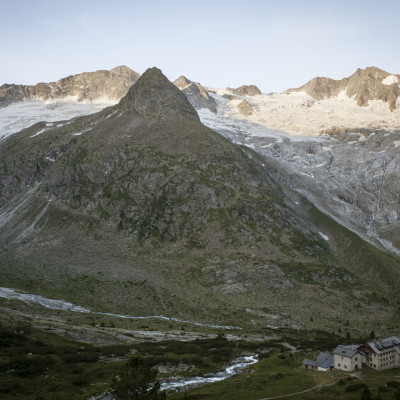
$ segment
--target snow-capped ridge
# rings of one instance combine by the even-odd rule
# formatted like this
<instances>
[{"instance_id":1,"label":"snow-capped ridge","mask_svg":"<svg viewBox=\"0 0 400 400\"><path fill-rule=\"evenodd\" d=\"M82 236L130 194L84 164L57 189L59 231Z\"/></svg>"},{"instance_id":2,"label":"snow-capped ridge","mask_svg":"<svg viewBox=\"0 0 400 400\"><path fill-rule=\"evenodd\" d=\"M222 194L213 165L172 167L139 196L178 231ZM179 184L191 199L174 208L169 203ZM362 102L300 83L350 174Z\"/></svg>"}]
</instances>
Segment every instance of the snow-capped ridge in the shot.
<instances>
[{"instance_id":1,"label":"snow-capped ridge","mask_svg":"<svg viewBox=\"0 0 400 400\"><path fill-rule=\"evenodd\" d=\"M363 107L368 107L370 102L374 100L378 100L382 101L388 105L390 111L394 111L397 107L397 101L400 95L400 85L392 85L398 82L399 76L392 75L387 72L375 67L368 67L364 69L359 68L354 74L349 77L339 80L323 77L318 77L314 78L299 88L288 89L285 93L290 94L294 92L305 92L313 98L317 100L329 99L338 96L339 93L346 89L347 96L356 100L358 106Z\"/></svg>"},{"instance_id":2,"label":"snow-capped ridge","mask_svg":"<svg viewBox=\"0 0 400 400\"><path fill-rule=\"evenodd\" d=\"M109 70L100 70L93 72L85 72L80 74L72 75L54 82L46 83L42 82L31 86L27 85L5 84L0 87L0 104L7 104L18 101L56 101L62 99L71 100L83 103L95 103L104 102L103 99L107 99L107 103L113 102L114 104L120 100L127 92L130 87L136 82L140 75L126 66L119 66Z\"/></svg>"}]
</instances>

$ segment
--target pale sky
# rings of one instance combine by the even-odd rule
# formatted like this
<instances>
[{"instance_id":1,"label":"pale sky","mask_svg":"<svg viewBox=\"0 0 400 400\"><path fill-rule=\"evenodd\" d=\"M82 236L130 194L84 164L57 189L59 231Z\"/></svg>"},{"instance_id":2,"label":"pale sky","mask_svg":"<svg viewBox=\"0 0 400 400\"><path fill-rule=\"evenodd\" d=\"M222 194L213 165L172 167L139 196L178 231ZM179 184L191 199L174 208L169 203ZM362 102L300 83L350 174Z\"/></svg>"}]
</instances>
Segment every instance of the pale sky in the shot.
<instances>
[{"instance_id":1,"label":"pale sky","mask_svg":"<svg viewBox=\"0 0 400 400\"><path fill-rule=\"evenodd\" d=\"M325 76L337 79L351 75L358 67L376 66L392 73L400 74L400 0L394 0L239 0L220 1L174 0L110 0L0 0L0 85L4 83L34 84L41 81L49 82L74 74L125 65L140 73L153 66L158 66L171 81L182 75L210 87L235 87L245 84L255 84L265 93L300 86L315 76Z\"/></svg>"}]
</instances>

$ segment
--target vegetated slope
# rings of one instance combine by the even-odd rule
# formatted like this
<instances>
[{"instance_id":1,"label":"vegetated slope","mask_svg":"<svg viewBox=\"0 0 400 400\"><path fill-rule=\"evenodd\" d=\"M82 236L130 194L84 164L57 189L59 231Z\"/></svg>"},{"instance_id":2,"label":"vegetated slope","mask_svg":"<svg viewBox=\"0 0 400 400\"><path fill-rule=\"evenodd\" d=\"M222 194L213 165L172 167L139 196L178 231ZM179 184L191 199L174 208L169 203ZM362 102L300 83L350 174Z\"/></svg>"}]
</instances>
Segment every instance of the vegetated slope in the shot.
<instances>
[{"instance_id":1,"label":"vegetated slope","mask_svg":"<svg viewBox=\"0 0 400 400\"><path fill-rule=\"evenodd\" d=\"M63 298L95 309L138 315L159 314L240 325L312 327L335 329L343 313L352 323L350 329L363 331L367 313L375 322L388 321L392 316L395 298L392 281L377 282L360 272L360 264L347 265L343 257L336 258L325 240L310 229L312 225L285 203L285 195L254 152L235 146L200 123L197 113L180 90L168 81L157 68L152 68L144 74L117 105L51 129L42 122L10 137L0 145L0 269L0 285L16 287L56 298Z\"/></svg>"},{"instance_id":2,"label":"vegetated slope","mask_svg":"<svg viewBox=\"0 0 400 400\"><path fill-rule=\"evenodd\" d=\"M5 84L0 87L0 105L6 105L15 101L32 100L45 100L60 99L70 97L76 97L78 102L94 102L106 98L112 101L118 101L126 94L129 89L139 78L140 74L125 66L119 66L108 71L106 70L101 70L93 72L87 72L66 77L55 82L45 83L39 83L33 86L25 85Z\"/></svg>"},{"instance_id":3,"label":"vegetated slope","mask_svg":"<svg viewBox=\"0 0 400 400\"><path fill-rule=\"evenodd\" d=\"M396 102L400 94L400 75L392 75L387 72L375 67L369 67L364 69L358 69L354 74L349 77L338 80L322 77L316 77L304 85L296 89L290 89L285 92L288 93L297 91L301 92L305 92L315 99L318 100L337 96L341 91L345 90L348 97L353 97L357 101L357 105L362 106L367 106L370 100L380 100L387 103L391 111L397 108Z\"/></svg>"}]
</instances>

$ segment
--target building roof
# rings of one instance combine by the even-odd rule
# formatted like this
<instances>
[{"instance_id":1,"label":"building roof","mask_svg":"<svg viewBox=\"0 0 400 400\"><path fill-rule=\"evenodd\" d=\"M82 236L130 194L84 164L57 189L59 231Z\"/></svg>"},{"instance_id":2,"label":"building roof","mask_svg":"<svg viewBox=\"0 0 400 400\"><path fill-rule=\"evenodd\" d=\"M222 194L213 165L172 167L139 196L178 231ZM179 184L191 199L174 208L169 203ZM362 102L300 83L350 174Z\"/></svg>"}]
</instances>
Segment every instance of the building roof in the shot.
<instances>
[{"instance_id":1,"label":"building roof","mask_svg":"<svg viewBox=\"0 0 400 400\"><path fill-rule=\"evenodd\" d=\"M312 360L304 359L303 361L303 365L308 365L312 366L316 368L322 368L324 369L333 368L334 365L333 354L329 353L322 352L317 356L316 360Z\"/></svg>"},{"instance_id":2,"label":"building roof","mask_svg":"<svg viewBox=\"0 0 400 400\"><path fill-rule=\"evenodd\" d=\"M321 358L321 362L317 367L325 369L333 368L334 366L334 355L330 353L320 353L320 355L323 354L327 356L323 358L323 361ZM318 362L318 356L316 361Z\"/></svg>"},{"instance_id":3,"label":"building roof","mask_svg":"<svg viewBox=\"0 0 400 400\"><path fill-rule=\"evenodd\" d=\"M400 336L394 336L390 337L384 338L381 340L368 342L368 344L371 348L376 354L382 354L388 351L390 351L395 350L399 352L400 350Z\"/></svg>"},{"instance_id":4,"label":"building roof","mask_svg":"<svg viewBox=\"0 0 400 400\"><path fill-rule=\"evenodd\" d=\"M345 357L352 358L358 351L358 347L359 349L360 345L349 345L343 346L345 345L340 345L336 347L336 348L333 352L333 354L336 354Z\"/></svg>"},{"instance_id":5,"label":"building roof","mask_svg":"<svg viewBox=\"0 0 400 400\"><path fill-rule=\"evenodd\" d=\"M316 364L314 360L304 359L302 363L304 365L309 365L315 367L316 367Z\"/></svg>"}]
</instances>

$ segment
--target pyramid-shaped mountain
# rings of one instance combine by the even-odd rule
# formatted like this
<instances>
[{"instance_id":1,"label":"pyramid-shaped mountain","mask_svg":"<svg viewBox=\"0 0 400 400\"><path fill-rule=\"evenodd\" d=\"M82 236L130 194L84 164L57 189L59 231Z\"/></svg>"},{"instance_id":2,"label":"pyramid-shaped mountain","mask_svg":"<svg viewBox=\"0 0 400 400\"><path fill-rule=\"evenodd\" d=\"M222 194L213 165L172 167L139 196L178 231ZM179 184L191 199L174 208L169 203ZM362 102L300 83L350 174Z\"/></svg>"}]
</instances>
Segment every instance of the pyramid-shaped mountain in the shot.
<instances>
[{"instance_id":1,"label":"pyramid-shaped mountain","mask_svg":"<svg viewBox=\"0 0 400 400\"><path fill-rule=\"evenodd\" d=\"M267 309L278 313L282 322L303 326L312 312L316 326L334 326L338 310L347 309L356 301L364 308L373 307L368 299L354 298L349 288L355 283L362 289L367 283L334 255L328 244L312 227L298 204L296 211L273 178L275 169L266 167L251 150L238 147L201 124L196 112L183 93L155 67L144 73L118 104L95 114L52 125L39 123L8 138L0 144L0 285L28 290L51 297L64 299L99 310L138 315L156 314L252 326L255 320L263 320ZM327 290L329 295L321 298Z\"/></svg>"}]
</instances>

